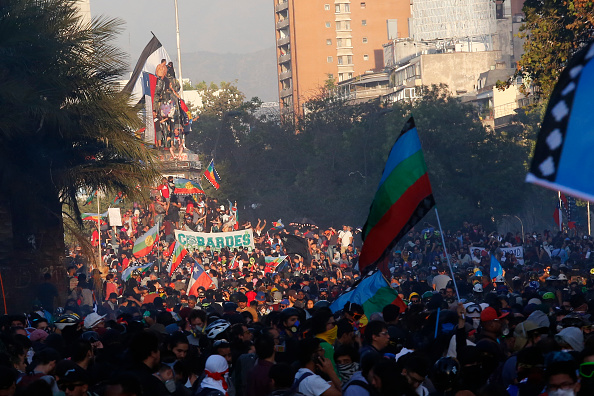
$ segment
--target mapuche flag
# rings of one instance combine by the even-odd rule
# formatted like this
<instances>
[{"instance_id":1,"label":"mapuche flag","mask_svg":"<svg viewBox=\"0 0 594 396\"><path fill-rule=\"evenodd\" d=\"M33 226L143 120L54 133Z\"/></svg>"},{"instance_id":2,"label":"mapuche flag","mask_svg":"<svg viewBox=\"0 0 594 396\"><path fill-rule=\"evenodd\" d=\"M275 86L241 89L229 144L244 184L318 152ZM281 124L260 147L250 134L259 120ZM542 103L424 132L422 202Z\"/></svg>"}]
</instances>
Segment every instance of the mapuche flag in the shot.
<instances>
[{"instance_id":1,"label":"mapuche flag","mask_svg":"<svg viewBox=\"0 0 594 396\"><path fill-rule=\"evenodd\" d=\"M589 201L594 201L594 183L592 183L594 164L594 113L592 109L592 93L594 89L594 40L569 60L551 95L536 143L532 163L525 181L558 191L562 191L572 196Z\"/></svg>"},{"instance_id":2,"label":"mapuche flag","mask_svg":"<svg viewBox=\"0 0 594 396\"><path fill-rule=\"evenodd\" d=\"M213 282L211 278L200 264L195 261L193 268L192 275L190 278L188 285L187 294L190 295L198 296L198 288L202 286L207 290Z\"/></svg>"},{"instance_id":3,"label":"mapuche flag","mask_svg":"<svg viewBox=\"0 0 594 396\"><path fill-rule=\"evenodd\" d=\"M355 303L362 306L365 314L369 318L374 313L381 312L386 305L392 304L400 307L401 312L405 312L406 306L403 301L399 296L396 290L392 289L390 285L379 270L367 275L336 299L329 307L333 313L343 309L347 302Z\"/></svg>"},{"instance_id":4,"label":"mapuche flag","mask_svg":"<svg viewBox=\"0 0 594 396\"><path fill-rule=\"evenodd\" d=\"M362 238L364 242L359 260L359 269L362 273L366 267L381 261L396 244L414 225L418 223L435 204L419 138L412 116L406 123L390 152L377 190L371 205L367 221L362 229Z\"/></svg>"},{"instance_id":5,"label":"mapuche flag","mask_svg":"<svg viewBox=\"0 0 594 396\"><path fill-rule=\"evenodd\" d=\"M179 242L175 241L175 243L171 246L169 259L166 268L170 277L172 274L178 267L187 253L187 250Z\"/></svg>"},{"instance_id":6,"label":"mapuche flag","mask_svg":"<svg viewBox=\"0 0 594 396\"><path fill-rule=\"evenodd\" d=\"M210 182L215 189L219 189L220 186L219 183L221 181L219 176L214 167L214 159L211 159L211 161L207 167L204 173L204 177Z\"/></svg>"},{"instance_id":7,"label":"mapuche flag","mask_svg":"<svg viewBox=\"0 0 594 396\"><path fill-rule=\"evenodd\" d=\"M180 178L175 178L174 183L175 187L173 193L178 195L199 194L205 194L199 182L197 181L193 181L188 179Z\"/></svg>"},{"instance_id":8,"label":"mapuche flag","mask_svg":"<svg viewBox=\"0 0 594 396\"><path fill-rule=\"evenodd\" d=\"M143 236L136 240L133 249L133 255L136 257L141 257L145 256L150 253L158 237L159 225L157 224L143 235Z\"/></svg>"},{"instance_id":9,"label":"mapuche flag","mask_svg":"<svg viewBox=\"0 0 594 396\"><path fill-rule=\"evenodd\" d=\"M107 217L108 212L105 212L101 214L97 213L82 213L81 216L81 220L86 221L93 221L97 223L103 218Z\"/></svg>"}]
</instances>

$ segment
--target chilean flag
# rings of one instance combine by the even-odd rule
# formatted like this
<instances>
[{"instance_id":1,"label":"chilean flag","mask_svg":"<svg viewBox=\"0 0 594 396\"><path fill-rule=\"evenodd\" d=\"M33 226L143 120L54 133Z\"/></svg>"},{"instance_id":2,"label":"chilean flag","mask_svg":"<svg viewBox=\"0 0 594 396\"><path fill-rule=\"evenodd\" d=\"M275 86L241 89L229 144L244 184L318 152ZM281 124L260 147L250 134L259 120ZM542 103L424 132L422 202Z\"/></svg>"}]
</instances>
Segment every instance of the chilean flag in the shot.
<instances>
[{"instance_id":1,"label":"chilean flag","mask_svg":"<svg viewBox=\"0 0 594 396\"><path fill-rule=\"evenodd\" d=\"M190 295L198 296L198 288L201 286L207 289L210 287L213 282L202 266L195 261L194 262L193 271L188 285L187 294Z\"/></svg>"}]
</instances>

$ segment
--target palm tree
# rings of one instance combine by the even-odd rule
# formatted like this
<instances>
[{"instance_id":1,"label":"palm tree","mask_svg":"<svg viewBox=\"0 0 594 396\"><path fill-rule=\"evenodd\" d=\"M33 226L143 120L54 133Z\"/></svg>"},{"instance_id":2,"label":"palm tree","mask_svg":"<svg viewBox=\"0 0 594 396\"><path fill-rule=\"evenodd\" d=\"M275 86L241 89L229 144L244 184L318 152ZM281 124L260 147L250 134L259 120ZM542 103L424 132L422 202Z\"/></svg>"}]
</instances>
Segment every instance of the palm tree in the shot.
<instances>
[{"instance_id":1,"label":"palm tree","mask_svg":"<svg viewBox=\"0 0 594 396\"><path fill-rule=\"evenodd\" d=\"M63 259L65 255L63 209L69 208L80 227L80 214L75 195L83 190L123 191L130 196L138 195L137 185L151 185L157 175L152 153L133 132L141 125L137 110L128 104L128 97L118 92L115 82L125 70L124 54L110 43L120 30L121 20L101 18L85 24L78 15L74 0L3 0L0 4L0 184L0 273L3 277L7 301L15 308L28 307L36 284L44 272L50 272L61 290L65 290Z\"/></svg>"}]
</instances>

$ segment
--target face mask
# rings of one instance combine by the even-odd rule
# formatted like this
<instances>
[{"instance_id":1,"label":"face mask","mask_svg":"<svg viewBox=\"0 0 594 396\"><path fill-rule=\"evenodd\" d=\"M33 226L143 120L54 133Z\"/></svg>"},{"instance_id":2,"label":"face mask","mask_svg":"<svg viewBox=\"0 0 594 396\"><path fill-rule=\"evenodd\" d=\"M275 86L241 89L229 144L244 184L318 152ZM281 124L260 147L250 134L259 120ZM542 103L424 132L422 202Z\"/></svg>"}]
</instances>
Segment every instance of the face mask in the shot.
<instances>
[{"instance_id":1,"label":"face mask","mask_svg":"<svg viewBox=\"0 0 594 396\"><path fill-rule=\"evenodd\" d=\"M360 369L359 363L355 362L351 362L353 363L345 364L338 364L336 365L338 372L340 376L343 380L345 382L349 380L354 373Z\"/></svg>"},{"instance_id":2,"label":"face mask","mask_svg":"<svg viewBox=\"0 0 594 396\"><path fill-rule=\"evenodd\" d=\"M575 396L575 393L573 389L566 389L568 390L560 389L556 389L558 390L548 391L548 396Z\"/></svg>"},{"instance_id":3,"label":"face mask","mask_svg":"<svg viewBox=\"0 0 594 396\"><path fill-rule=\"evenodd\" d=\"M165 386L168 392L172 393L175 392L176 388L176 385L174 380L169 380L165 382Z\"/></svg>"}]
</instances>

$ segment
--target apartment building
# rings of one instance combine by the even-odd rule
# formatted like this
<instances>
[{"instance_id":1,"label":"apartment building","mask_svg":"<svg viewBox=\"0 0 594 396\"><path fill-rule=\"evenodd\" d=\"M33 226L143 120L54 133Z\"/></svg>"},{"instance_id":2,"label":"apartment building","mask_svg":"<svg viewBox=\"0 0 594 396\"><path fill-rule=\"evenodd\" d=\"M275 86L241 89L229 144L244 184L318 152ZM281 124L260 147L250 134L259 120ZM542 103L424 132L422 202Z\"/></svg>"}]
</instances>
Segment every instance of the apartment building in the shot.
<instances>
[{"instance_id":1,"label":"apartment building","mask_svg":"<svg viewBox=\"0 0 594 396\"><path fill-rule=\"evenodd\" d=\"M276 29L279 89L279 102L282 115L302 113L305 102L320 93L327 81L341 82L371 71L376 72L384 69L383 52L383 44L388 40L409 36L408 19L410 15L410 0L274 0Z\"/></svg>"}]
</instances>

